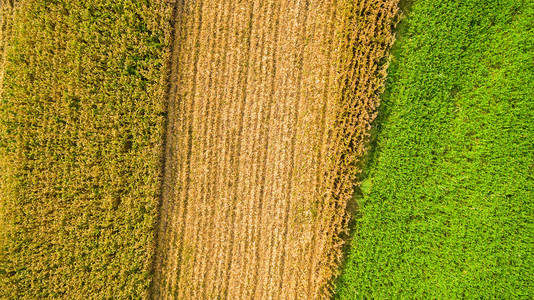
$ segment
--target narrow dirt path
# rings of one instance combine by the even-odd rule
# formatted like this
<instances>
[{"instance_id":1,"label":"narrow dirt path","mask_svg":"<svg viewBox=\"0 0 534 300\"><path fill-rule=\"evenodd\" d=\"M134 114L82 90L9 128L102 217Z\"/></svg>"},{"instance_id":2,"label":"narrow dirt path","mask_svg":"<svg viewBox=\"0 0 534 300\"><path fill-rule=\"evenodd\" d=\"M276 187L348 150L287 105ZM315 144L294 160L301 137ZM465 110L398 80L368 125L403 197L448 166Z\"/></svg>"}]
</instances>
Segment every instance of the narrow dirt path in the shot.
<instances>
[{"instance_id":1,"label":"narrow dirt path","mask_svg":"<svg viewBox=\"0 0 534 300\"><path fill-rule=\"evenodd\" d=\"M176 7L176 23L169 98L169 114L163 191L152 294L155 299L255 299L320 298L328 296L340 257L341 238L347 223L346 204L351 195L359 158L365 150L365 144L378 102L377 96L383 83L384 66L380 62L392 43L391 26L395 21L397 1L304 0L300 1L278 0L205 1L184 0Z\"/></svg>"}]
</instances>

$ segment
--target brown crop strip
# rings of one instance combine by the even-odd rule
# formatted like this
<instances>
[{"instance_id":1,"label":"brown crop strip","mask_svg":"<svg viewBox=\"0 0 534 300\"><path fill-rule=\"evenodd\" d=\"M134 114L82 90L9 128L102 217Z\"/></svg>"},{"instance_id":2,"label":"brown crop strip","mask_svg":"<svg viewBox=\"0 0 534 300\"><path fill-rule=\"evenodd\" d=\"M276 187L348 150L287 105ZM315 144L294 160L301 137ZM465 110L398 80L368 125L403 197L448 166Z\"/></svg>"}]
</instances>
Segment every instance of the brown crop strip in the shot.
<instances>
[{"instance_id":1,"label":"brown crop strip","mask_svg":"<svg viewBox=\"0 0 534 300\"><path fill-rule=\"evenodd\" d=\"M204 1L184 0L177 5L175 36L171 65L166 149L160 217L152 292L153 298L207 299L320 298L329 296L341 255L341 248L349 217L346 210L359 169L358 163L364 153L384 82L388 51L394 39L392 30L396 22L398 1L370 0L284 1L280 0Z\"/></svg>"}]
</instances>

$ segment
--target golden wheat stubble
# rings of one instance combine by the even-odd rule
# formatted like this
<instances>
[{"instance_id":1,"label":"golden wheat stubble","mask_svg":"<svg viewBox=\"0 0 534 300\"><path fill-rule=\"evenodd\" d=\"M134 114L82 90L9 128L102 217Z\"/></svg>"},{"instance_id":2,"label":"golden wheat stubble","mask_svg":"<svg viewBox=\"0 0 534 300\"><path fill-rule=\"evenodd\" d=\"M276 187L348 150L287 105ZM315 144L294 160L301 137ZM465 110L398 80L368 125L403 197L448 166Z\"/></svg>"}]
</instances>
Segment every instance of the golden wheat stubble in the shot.
<instances>
[{"instance_id":1,"label":"golden wheat stubble","mask_svg":"<svg viewBox=\"0 0 534 300\"><path fill-rule=\"evenodd\" d=\"M168 139L173 145L167 146L168 158L164 188L154 288L154 295L189 299L210 298L244 299L257 298L322 298L330 295L331 283L341 256L342 235L346 227L348 217L345 210L358 170L357 163L364 153L371 122L375 116L386 68L378 64L394 41L390 26L396 21L397 1L355 1L341 0L319 1L231 1L185 1L179 10L175 59L171 105Z\"/></svg>"}]
</instances>

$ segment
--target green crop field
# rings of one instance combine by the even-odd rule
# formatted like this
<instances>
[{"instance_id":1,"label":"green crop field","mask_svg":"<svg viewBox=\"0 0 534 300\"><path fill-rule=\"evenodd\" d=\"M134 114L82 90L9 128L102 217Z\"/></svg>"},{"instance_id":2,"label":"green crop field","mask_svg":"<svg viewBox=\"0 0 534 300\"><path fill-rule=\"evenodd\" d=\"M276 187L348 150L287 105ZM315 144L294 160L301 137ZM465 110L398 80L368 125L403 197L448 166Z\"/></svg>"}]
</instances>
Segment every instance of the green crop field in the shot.
<instances>
[{"instance_id":1,"label":"green crop field","mask_svg":"<svg viewBox=\"0 0 534 300\"><path fill-rule=\"evenodd\" d=\"M385 93L376 129L374 147L358 198L361 216L353 227L354 235L342 274L337 283L337 299L354 299L366 296L377 299L398 298L528 298L534 296L534 222L534 172L534 1L454 1L420 0L412 4L398 32Z\"/></svg>"},{"instance_id":2,"label":"green crop field","mask_svg":"<svg viewBox=\"0 0 534 300\"><path fill-rule=\"evenodd\" d=\"M74 298L142 296L149 285L159 188L161 149L165 111L164 105L166 64L170 33L168 4L158 1L101 0L97 1L35 1L21 1L16 6L11 38L6 47L5 73L0 104L0 197L1 203L0 298Z\"/></svg>"}]
</instances>

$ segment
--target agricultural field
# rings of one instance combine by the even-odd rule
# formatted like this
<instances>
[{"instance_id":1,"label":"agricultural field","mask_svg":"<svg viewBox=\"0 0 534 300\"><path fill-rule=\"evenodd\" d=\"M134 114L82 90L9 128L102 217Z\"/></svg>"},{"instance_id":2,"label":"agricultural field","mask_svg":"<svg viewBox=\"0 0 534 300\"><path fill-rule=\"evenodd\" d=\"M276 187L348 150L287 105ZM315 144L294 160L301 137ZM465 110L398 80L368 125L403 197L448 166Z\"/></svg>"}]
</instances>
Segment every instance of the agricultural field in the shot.
<instances>
[{"instance_id":1,"label":"agricultural field","mask_svg":"<svg viewBox=\"0 0 534 300\"><path fill-rule=\"evenodd\" d=\"M172 70L164 184L152 296L156 298L197 299L313 299L330 295L332 276L336 275L348 216L346 209L358 167L355 163L363 152L384 80L386 64L382 61L393 41L391 29L397 19L397 2L375 1L356 3L352 1L185 1L177 9L176 36Z\"/></svg>"},{"instance_id":2,"label":"agricultural field","mask_svg":"<svg viewBox=\"0 0 534 300\"><path fill-rule=\"evenodd\" d=\"M533 228L534 104L534 6L530 1L344 0L164 0L0 0L0 299L247 299L532 298L534 294Z\"/></svg>"},{"instance_id":3,"label":"agricultural field","mask_svg":"<svg viewBox=\"0 0 534 300\"><path fill-rule=\"evenodd\" d=\"M392 28L398 19L396 1L309 1L293 3L288 1L187 1L174 3L146 2L55 2L30 0L4 5L3 32L2 54L5 58L1 113L2 117L2 291L6 297L57 297L246 298L327 297L332 291L331 279L337 274L343 240L350 217L345 208L351 197L358 159L363 153L385 78L387 52L393 41Z\"/></svg>"},{"instance_id":4,"label":"agricultural field","mask_svg":"<svg viewBox=\"0 0 534 300\"><path fill-rule=\"evenodd\" d=\"M534 160L534 6L532 1L446 1L420 0L414 2L399 28L385 93L376 127L375 147L361 184L360 217L354 226L354 236L342 274L337 283L337 299L384 298L428 298L432 299L483 298L524 299L534 296L534 225L534 184L532 172Z\"/></svg>"},{"instance_id":5,"label":"agricultural field","mask_svg":"<svg viewBox=\"0 0 534 300\"><path fill-rule=\"evenodd\" d=\"M6 299L143 297L151 281L151 267L160 186L163 127L165 118L166 60L170 50L170 6L159 1L75 1L48 1L40 0L16 1L14 10L10 1L2 1L2 41L9 39L7 43L2 42L3 74L0 105L0 247L0 298Z\"/></svg>"}]
</instances>

